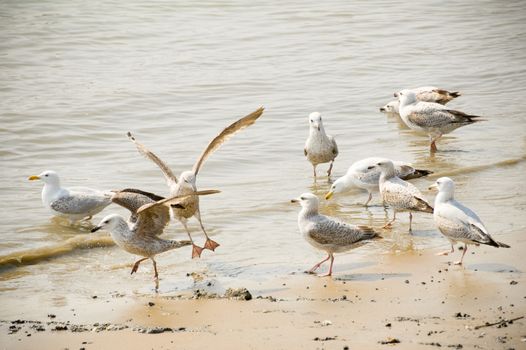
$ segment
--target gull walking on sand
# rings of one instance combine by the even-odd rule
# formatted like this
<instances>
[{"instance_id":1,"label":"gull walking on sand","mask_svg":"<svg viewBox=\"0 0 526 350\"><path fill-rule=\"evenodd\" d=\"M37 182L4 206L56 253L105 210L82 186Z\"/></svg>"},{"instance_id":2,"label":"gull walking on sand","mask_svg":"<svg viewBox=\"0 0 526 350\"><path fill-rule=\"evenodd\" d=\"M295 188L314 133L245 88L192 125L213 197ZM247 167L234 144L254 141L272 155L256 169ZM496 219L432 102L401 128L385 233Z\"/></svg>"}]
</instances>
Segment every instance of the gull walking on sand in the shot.
<instances>
[{"instance_id":1,"label":"gull walking on sand","mask_svg":"<svg viewBox=\"0 0 526 350\"><path fill-rule=\"evenodd\" d=\"M325 259L313 266L308 272L313 273L325 262L330 259L330 267L327 276L331 276L334 259L334 253L345 252L369 242L373 239L380 238L373 228L365 226L358 226L345 223L334 218L319 214L318 209L319 205L319 201L317 197L310 193L304 193L299 198L290 200L294 203L300 202L302 208L298 216L298 225L300 230L306 241L316 248L324 251L329 255Z\"/></svg>"},{"instance_id":2,"label":"gull walking on sand","mask_svg":"<svg viewBox=\"0 0 526 350\"><path fill-rule=\"evenodd\" d=\"M466 114L462 112L450 109L438 103L424 102L418 101L414 92L407 90L403 90L398 93L400 101L400 116L406 125L413 130L427 133L430 139L430 148L431 152L437 152L436 141L443 135L449 133L458 128L467 125L480 121L480 116Z\"/></svg>"},{"instance_id":3,"label":"gull walking on sand","mask_svg":"<svg viewBox=\"0 0 526 350\"><path fill-rule=\"evenodd\" d=\"M348 191L354 187L366 190L369 195L368 199L365 204L367 207L372 198L372 191L379 191L379 180L381 173L381 169L375 165L386 158L370 157L355 162L350 166L346 174L334 181L325 197L327 200L331 198L336 194ZM426 176L432 172L428 170L418 169L414 168L408 163L400 161L392 161L395 168L395 174L402 179L407 180Z\"/></svg>"},{"instance_id":4,"label":"gull walking on sand","mask_svg":"<svg viewBox=\"0 0 526 350\"><path fill-rule=\"evenodd\" d=\"M236 133L255 123L255 121L263 114L264 108L259 109L240 119L227 127L217 136L211 141L194 164L192 170L182 172L178 179L174 174L170 168L157 156L140 143L128 131L128 136L132 142L136 145L138 152L151 160L160 168L163 173L170 191L171 196L183 195L197 191L196 179L201 167L206 159L226 141ZM214 251L220 244L210 239L206 231L202 222L199 206L199 197L191 195L183 199L180 204L185 208L173 208L174 215L183 225L193 246L192 253L192 258L200 257L203 249L208 249ZM206 237L206 241L203 248L196 245L193 240L187 225L187 220L193 216L195 216L199 223L202 230Z\"/></svg>"},{"instance_id":5,"label":"gull walking on sand","mask_svg":"<svg viewBox=\"0 0 526 350\"><path fill-rule=\"evenodd\" d=\"M332 171L334 161L338 154L338 148L334 137L326 134L322 120L321 114L318 112L314 112L309 115L309 135L305 143L304 153L308 160L313 166L313 170L314 178L316 178L316 168L318 164L330 162L330 165L326 175L330 176Z\"/></svg>"},{"instance_id":6,"label":"gull walking on sand","mask_svg":"<svg viewBox=\"0 0 526 350\"><path fill-rule=\"evenodd\" d=\"M171 217L170 213L172 208L184 209L180 202L189 196L214 194L220 192L215 190L207 190L194 192L165 199L154 201L149 193L136 190L124 190L115 192L113 201L118 204L130 210L131 214L130 220L126 221L121 215L113 214L104 217L96 227L90 231L93 233L103 228L108 230L112 238L119 247L132 254L143 256L143 258L135 262L130 274L137 272L140 262L149 259L153 262L154 271L155 290L159 287L159 277L155 256L166 251L192 244L188 241L179 241L163 239L157 236L162 234Z\"/></svg>"},{"instance_id":7,"label":"gull walking on sand","mask_svg":"<svg viewBox=\"0 0 526 350\"><path fill-rule=\"evenodd\" d=\"M476 245L483 244L498 247L510 248L510 246L495 240L489 235L488 231L478 216L473 211L454 199L454 181L447 177L443 177L438 179L434 185L430 186L430 189L434 189L439 191L435 199L434 222L439 230L450 242L452 250L439 253L436 255L447 255L454 252L454 243L459 242L464 243L464 249L460 260L453 264L462 265L464 256L467 251L468 244L472 244Z\"/></svg>"},{"instance_id":8,"label":"gull walking on sand","mask_svg":"<svg viewBox=\"0 0 526 350\"><path fill-rule=\"evenodd\" d=\"M403 180L397 176L392 160L382 160L376 164L381 169L381 175L379 179L379 187L384 203L392 208L394 213L393 219L384 226L384 228L390 227L395 220L397 211L404 210L409 210L409 233L412 229L412 211L420 211L429 213L433 213L433 208L427 203L422 194L414 185Z\"/></svg>"},{"instance_id":9,"label":"gull walking on sand","mask_svg":"<svg viewBox=\"0 0 526 350\"><path fill-rule=\"evenodd\" d=\"M55 215L67 218L71 223L81 220L90 220L92 216L98 213L111 203L111 199L112 193L108 191L101 191L89 188L81 187L73 187L67 188L61 187L59 175L54 171L48 170L38 175L29 176L29 180L40 180L45 183L42 192L42 204Z\"/></svg>"}]
</instances>

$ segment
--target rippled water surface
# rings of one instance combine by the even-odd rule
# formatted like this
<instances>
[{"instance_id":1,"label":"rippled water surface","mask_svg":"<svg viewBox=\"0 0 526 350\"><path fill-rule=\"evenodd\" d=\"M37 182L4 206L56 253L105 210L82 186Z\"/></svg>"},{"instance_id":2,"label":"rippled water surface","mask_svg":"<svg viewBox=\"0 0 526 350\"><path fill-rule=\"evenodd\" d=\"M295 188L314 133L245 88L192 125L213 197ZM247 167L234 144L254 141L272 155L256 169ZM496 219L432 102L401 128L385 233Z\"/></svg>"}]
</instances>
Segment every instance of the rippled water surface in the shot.
<instances>
[{"instance_id":1,"label":"rippled water surface","mask_svg":"<svg viewBox=\"0 0 526 350\"><path fill-rule=\"evenodd\" d=\"M58 171L65 186L87 186L102 189L139 188L163 195L168 194L163 177L155 165L139 156L125 134L129 131L167 162L177 174L190 168L204 147L225 125L263 105L267 110L258 122L229 141L206 162L198 177L198 187L223 190L221 194L201 199L204 224L221 246L215 253L205 252L201 260L191 260L187 247L158 257L164 291L180 290L192 286L185 272L207 270L226 285L235 280L266 280L306 268L322 257L301 238L296 223L298 209L288 200L310 190L322 196L329 186L326 176L313 183L311 168L302 153L308 131L307 114L316 110L323 114L326 129L336 137L340 150L332 179L342 175L353 161L370 156L382 156L409 161L443 175L451 174L457 184L457 198L477 211L498 239L525 228L525 158L526 12L522 1L461 1L452 3L392 1L266 2L258 4L242 1L68 1L2 1L0 8L0 197L0 256L61 244L79 235L88 235L87 228L69 227L51 218L40 202L41 183L27 181L27 177L47 169ZM136 258L114 247L83 249L73 247L70 253L58 255L51 252L47 258L28 265L7 264L0 268L1 292L27 296L43 290L59 289L87 296L94 290L137 290L151 293L151 267L148 262L133 278L128 275L129 265ZM399 88L432 85L462 92L463 96L449 104L454 108L485 117L486 121L456 130L438 143L440 153L430 156L426 138L405 128L397 118L377 111ZM340 257L335 271L347 270L357 256L374 263L382 254L401 254L409 250L448 245L434 228L430 214L416 214L414 236L406 236L408 217L402 214L389 239ZM369 210L360 205L368 195L355 191L321 204L321 211L354 223L382 226L387 216L376 195ZM431 178L413 181L431 201ZM167 237L185 239L181 225L174 222L167 231ZM127 213L113 205L92 220L96 224L107 213ZM191 223L197 241L203 241L196 220Z\"/></svg>"}]
</instances>

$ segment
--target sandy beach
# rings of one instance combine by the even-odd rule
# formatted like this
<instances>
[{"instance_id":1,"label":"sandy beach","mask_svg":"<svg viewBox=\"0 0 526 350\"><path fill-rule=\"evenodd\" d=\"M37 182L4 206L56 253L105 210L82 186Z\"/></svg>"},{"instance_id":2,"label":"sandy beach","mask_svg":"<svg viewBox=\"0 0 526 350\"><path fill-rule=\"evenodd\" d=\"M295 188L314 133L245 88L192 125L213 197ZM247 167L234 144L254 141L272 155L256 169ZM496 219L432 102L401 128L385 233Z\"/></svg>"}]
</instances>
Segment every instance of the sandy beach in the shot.
<instances>
[{"instance_id":1,"label":"sandy beach","mask_svg":"<svg viewBox=\"0 0 526 350\"><path fill-rule=\"evenodd\" d=\"M0 7L0 306L0 350L35 349L259 349L526 349L526 200L526 121L525 117L526 55L526 13L523 1L410 2L406 1L198 1L131 0L126 2L66 0L4 1ZM106 228L91 232L107 215L118 214L128 219L130 211L113 203L87 221L74 224L54 216L42 201L43 182L28 180L48 170L56 171L64 188L87 187L102 191L137 189L165 197L171 194L159 166L142 156L127 135L128 131L163 161L180 181L182 172L192 169L209 143L227 126L262 106L265 112L253 125L239 132L208 157L198 172L197 189L219 189L219 194L202 198L199 205L204 229L221 246L193 260L190 246L156 255L160 278L159 293L154 290L152 261L145 261L132 276L130 270L138 257L115 246ZM455 182L455 199L476 212L494 239L509 245L509 249L470 245L462 267L450 263L460 259L459 243L453 256L435 256L450 247L430 213L415 213L409 235L409 214L400 211L391 230L381 229L393 216L393 209L384 207L377 191L366 208L367 191L356 188L327 197L332 185L356 162L372 156L407 162L427 176L409 180L431 206L437 194L428 189L439 177L449 176ZM343 221L380 230L383 238L336 256L332 279L303 273L327 255L307 243L298 226L299 205L290 201L308 192L319 198L319 212ZM462 126L437 140L438 152L430 152L429 136L409 128L398 115L383 113L379 110L403 89L431 86L461 94L445 107L479 117L480 122ZM304 151L313 111L323 119L323 129L337 141L338 152L330 178L326 175L330 163L318 164L316 180ZM190 239L183 225L174 219L160 237L179 241ZM196 245L205 246L205 235L195 216L187 222ZM326 263L318 272L325 275L330 267Z\"/></svg>"},{"instance_id":2,"label":"sandy beach","mask_svg":"<svg viewBox=\"0 0 526 350\"><path fill-rule=\"evenodd\" d=\"M212 346L217 349L354 349L389 348L412 349L434 348L471 349L523 349L526 341L526 319L506 322L526 315L525 279L522 273L526 267L520 251L478 247L467 253L465 267L449 264L453 257L438 257L433 250L379 256L377 261L353 259L352 254L340 255L334 279L319 277L296 271L270 282L230 286L235 289L247 288L248 292L224 299L225 287L216 285L214 278L203 271L186 277L194 280L195 287L182 293L137 294L127 291L92 296L76 303L74 308L69 304L18 313L12 307L23 300L4 300L4 305L8 304L11 315L2 320L0 334L2 349L105 349L125 346L130 349L199 349ZM522 233L517 232L507 237L523 242ZM57 300L68 297L56 291Z\"/></svg>"}]
</instances>

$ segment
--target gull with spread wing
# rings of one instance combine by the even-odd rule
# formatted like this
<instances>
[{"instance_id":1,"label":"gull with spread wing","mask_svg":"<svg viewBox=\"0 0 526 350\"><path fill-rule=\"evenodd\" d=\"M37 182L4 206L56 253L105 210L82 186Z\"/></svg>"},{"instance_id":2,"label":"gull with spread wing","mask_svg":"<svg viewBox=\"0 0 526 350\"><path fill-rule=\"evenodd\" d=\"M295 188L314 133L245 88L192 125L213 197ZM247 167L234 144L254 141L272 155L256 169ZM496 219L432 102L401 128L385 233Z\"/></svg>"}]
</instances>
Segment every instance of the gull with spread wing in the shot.
<instances>
[{"instance_id":1,"label":"gull with spread wing","mask_svg":"<svg viewBox=\"0 0 526 350\"><path fill-rule=\"evenodd\" d=\"M136 146L139 153L150 159L160 168L163 173L170 191L170 196L184 195L197 191L196 179L201 167L206 159L226 141L236 133L255 123L255 121L263 114L264 108L259 109L240 119L227 127L217 136L211 141L202 153L190 171L183 171L178 179L172 171L161 159L139 142L128 131L128 136ZM192 243L192 258L200 257L202 250L207 249L214 251L220 244L210 239L203 225L199 208L199 197L192 195L181 200L180 204L185 208L173 208L174 215L183 225ZM187 220L193 216L195 216L199 222L201 228L206 237L206 241L203 248L198 246L194 243L187 225Z\"/></svg>"}]
</instances>

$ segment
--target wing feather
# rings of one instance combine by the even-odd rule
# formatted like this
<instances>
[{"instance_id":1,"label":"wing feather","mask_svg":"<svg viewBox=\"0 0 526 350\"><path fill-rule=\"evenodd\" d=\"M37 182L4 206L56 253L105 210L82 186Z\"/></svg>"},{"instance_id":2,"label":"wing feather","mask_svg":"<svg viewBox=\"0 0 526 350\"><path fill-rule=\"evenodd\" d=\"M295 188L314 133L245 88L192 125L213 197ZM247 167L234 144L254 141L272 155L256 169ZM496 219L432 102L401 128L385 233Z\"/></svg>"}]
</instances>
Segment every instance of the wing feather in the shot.
<instances>
[{"instance_id":1,"label":"wing feather","mask_svg":"<svg viewBox=\"0 0 526 350\"><path fill-rule=\"evenodd\" d=\"M155 163L162 171L168 185L169 187L173 183L177 183L177 179L170 168L156 155L145 147L145 146L138 142L132 134L128 131L127 135L130 140L135 144L138 151L141 154Z\"/></svg>"},{"instance_id":2,"label":"wing feather","mask_svg":"<svg viewBox=\"0 0 526 350\"><path fill-rule=\"evenodd\" d=\"M238 120L224 129L220 134L213 139L202 153L193 167L192 171L197 175L202 165L207 158L225 142L236 133L242 130L251 125L262 115L264 109L262 106L261 108Z\"/></svg>"}]
</instances>

